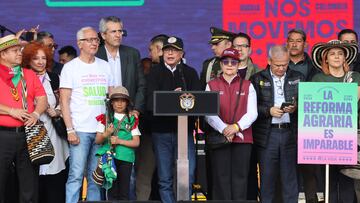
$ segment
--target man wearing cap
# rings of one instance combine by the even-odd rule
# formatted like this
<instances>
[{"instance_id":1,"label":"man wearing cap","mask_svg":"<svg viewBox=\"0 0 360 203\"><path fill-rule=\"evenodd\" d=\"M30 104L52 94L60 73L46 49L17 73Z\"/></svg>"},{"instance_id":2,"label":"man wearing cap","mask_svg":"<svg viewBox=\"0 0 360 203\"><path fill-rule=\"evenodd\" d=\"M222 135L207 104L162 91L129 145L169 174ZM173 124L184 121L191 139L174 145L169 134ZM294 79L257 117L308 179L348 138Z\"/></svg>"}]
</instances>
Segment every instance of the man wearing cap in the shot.
<instances>
[{"instance_id":1,"label":"man wearing cap","mask_svg":"<svg viewBox=\"0 0 360 203\"><path fill-rule=\"evenodd\" d=\"M64 65L60 79L60 102L63 116L67 131L67 138L70 145L69 150L70 154L69 161L69 176L66 185L66 203L73 203L79 201L79 193L83 178L84 170L87 170L87 178L88 182L87 191L87 201L96 201L100 200L100 189L94 182L91 176L92 172L96 169L97 161L95 154L99 146L95 142L96 130L97 122L95 117L105 112L105 105L104 100L109 88L113 86L113 79L111 74L111 70L107 62L94 56L98 49L99 39L95 30L90 27L83 27L77 33L77 44L80 51L80 55Z\"/></svg>"},{"instance_id":2,"label":"man wearing cap","mask_svg":"<svg viewBox=\"0 0 360 203\"><path fill-rule=\"evenodd\" d=\"M24 131L24 126L32 126L38 121L39 117L47 108L47 101L46 94L40 81L36 75L32 70L20 67L22 60L21 48L18 40L13 34L0 38L0 87L1 91L0 96L0 183L0 202L5 202L5 191L8 174L12 164L15 164L19 184L19 203L38 202L38 167L32 165L27 149L26 139ZM27 106L28 110L23 109L23 97L26 96ZM26 95L22 94L24 87L26 90Z\"/></svg>"},{"instance_id":3,"label":"man wearing cap","mask_svg":"<svg viewBox=\"0 0 360 203\"><path fill-rule=\"evenodd\" d=\"M123 86L127 88L129 92L130 96L133 100L134 104L134 110L131 112L138 116L144 110L145 106L145 79L142 67L140 61L140 54L138 50L134 48L127 46L123 45L122 42L125 31L123 27L123 23L118 17L114 16L109 16L101 19L99 23L99 29L101 36L104 40L104 45L100 46L96 56L108 62L111 68L114 78L115 86Z\"/></svg>"},{"instance_id":4,"label":"man wearing cap","mask_svg":"<svg viewBox=\"0 0 360 203\"><path fill-rule=\"evenodd\" d=\"M209 43L214 54L214 57L211 58L204 61L203 64L202 70L200 76L200 80L202 89L205 89L207 82L216 77L221 73L220 63L219 62L219 58L224 50L231 47L232 45L232 40L235 33L229 32L215 27L211 27L210 29L211 35L212 33L211 39Z\"/></svg>"},{"instance_id":5,"label":"man wearing cap","mask_svg":"<svg viewBox=\"0 0 360 203\"><path fill-rule=\"evenodd\" d=\"M280 45L276 45L270 48L268 62L269 66L264 70L253 75L250 79L257 93L258 117L253 126L253 134L255 146L256 146L260 165L260 197L262 203L274 203L275 191L275 186L279 176L281 181L283 201L287 203L298 203L297 166L297 120L296 103L298 91L298 85L300 81L304 81L304 77L300 72L294 71L288 68L289 60L289 53L286 47ZM281 108L283 102L291 102L294 104Z\"/></svg>"},{"instance_id":6,"label":"man wearing cap","mask_svg":"<svg viewBox=\"0 0 360 203\"><path fill-rule=\"evenodd\" d=\"M149 111L153 112L153 91L185 91L200 90L200 85L197 73L195 69L181 62L184 53L183 42L179 37L169 37L163 46L164 62L157 65L152 68L149 74L147 97L147 107ZM159 182L159 191L162 202L171 203L176 202L173 190L173 170L177 152L177 116L153 116L151 120L152 134L152 139L158 172ZM188 137L189 180L189 190L191 195L191 186L194 181L195 163L195 149L192 134L194 127L194 118L189 118L188 128L189 132Z\"/></svg>"}]
</instances>

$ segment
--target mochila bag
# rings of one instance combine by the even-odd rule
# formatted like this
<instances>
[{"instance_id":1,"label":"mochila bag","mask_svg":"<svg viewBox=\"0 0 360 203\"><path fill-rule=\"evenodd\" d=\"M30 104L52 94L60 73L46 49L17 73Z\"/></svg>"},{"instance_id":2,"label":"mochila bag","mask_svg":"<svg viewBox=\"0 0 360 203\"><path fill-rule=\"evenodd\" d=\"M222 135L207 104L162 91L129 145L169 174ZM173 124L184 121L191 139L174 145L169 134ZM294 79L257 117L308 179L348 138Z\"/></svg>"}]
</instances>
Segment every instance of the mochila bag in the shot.
<instances>
[{"instance_id":1,"label":"mochila bag","mask_svg":"<svg viewBox=\"0 0 360 203\"><path fill-rule=\"evenodd\" d=\"M223 134L214 129L209 125L208 126L208 123L206 127L209 129L205 136L205 140L207 148L210 149L215 149L220 148L227 145L231 143L228 140ZM239 93L237 96L236 104L233 117L232 118L232 123L234 122L237 110L239 105L241 92L242 88L243 80L244 79L240 78L240 84Z\"/></svg>"},{"instance_id":2,"label":"mochila bag","mask_svg":"<svg viewBox=\"0 0 360 203\"><path fill-rule=\"evenodd\" d=\"M46 164L50 163L53 159L55 155L54 149L43 122L39 121L34 125L32 126L25 126L25 131L27 146L28 151L31 162L35 165L39 165ZM23 72L21 77L22 89L22 95L23 107L26 111L28 108L26 99L27 97L27 92L26 83L23 76Z\"/></svg>"}]
</instances>

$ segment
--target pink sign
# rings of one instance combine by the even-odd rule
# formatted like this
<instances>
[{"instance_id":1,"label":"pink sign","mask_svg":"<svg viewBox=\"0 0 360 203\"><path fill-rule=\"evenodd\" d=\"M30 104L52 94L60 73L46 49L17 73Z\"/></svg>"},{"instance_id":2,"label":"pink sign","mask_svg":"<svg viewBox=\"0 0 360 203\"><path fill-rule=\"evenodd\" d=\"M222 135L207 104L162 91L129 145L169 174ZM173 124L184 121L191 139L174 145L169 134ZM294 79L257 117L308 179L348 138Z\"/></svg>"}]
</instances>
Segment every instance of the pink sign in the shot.
<instances>
[{"instance_id":1,"label":"pink sign","mask_svg":"<svg viewBox=\"0 0 360 203\"><path fill-rule=\"evenodd\" d=\"M298 111L298 163L305 164L326 164L349 165L353 165L357 163L357 103L357 83L337 83L319 82L315 83L311 82L301 82L299 86Z\"/></svg>"}]
</instances>

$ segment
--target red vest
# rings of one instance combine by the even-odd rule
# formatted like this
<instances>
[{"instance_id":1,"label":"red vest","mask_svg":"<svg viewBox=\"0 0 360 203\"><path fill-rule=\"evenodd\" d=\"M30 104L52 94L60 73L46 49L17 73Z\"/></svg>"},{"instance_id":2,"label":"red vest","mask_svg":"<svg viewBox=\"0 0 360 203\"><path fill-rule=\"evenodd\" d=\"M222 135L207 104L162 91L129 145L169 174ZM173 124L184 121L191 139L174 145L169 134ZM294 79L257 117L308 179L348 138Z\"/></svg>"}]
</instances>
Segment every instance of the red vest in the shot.
<instances>
[{"instance_id":1,"label":"red vest","mask_svg":"<svg viewBox=\"0 0 360 203\"><path fill-rule=\"evenodd\" d=\"M250 83L251 82L247 80L243 80L242 88L239 100L239 105L235 113L236 101L239 93L240 83L240 77L236 76L231 82L230 84L224 79L222 75L214 80L209 81L208 85L209 85L211 91L215 91L219 92L220 100L220 112L219 116L224 123L228 124L232 124L239 121L247 111L247 107ZM237 136L234 137L233 142L238 143L253 143L252 130L251 126L249 128L241 132L244 136L243 140ZM234 122L232 122L233 117L236 112Z\"/></svg>"}]
</instances>

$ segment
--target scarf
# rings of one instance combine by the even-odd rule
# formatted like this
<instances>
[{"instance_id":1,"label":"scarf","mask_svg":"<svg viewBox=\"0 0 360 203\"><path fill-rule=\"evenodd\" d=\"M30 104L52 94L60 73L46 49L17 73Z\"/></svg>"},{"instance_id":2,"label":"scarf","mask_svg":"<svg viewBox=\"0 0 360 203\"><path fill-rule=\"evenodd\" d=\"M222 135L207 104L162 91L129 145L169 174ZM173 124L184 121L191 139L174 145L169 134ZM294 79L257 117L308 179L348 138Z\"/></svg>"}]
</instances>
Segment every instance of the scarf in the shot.
<instances>
[{"instance_id":1,"label":"scarf","mask_svg":"<svg viewBox=\"0 0 360 203\"><path fill-rule=\"evenodd\" d=\"M10 91L12 95L14 100L17 101L19 100L19 94L16 88L16 87L19 83L21 79L22 71L20 66L16 66L12 68L9 68L1 64L0 65L0 79L4 81L6 85L7 85L10 87Z\"/></svg>"},{"instance_id":2,"label":"scarf","mask_svg":"<svg viewBox=\"0 0 360 203\"><path fill-rule=\"evenodd\" d=\"M0 65L0 79L2 79L9 87L14 88L17 86L21 78L21 68L20 66L16 66L12 68L10 68L1 64Z\"/></svg>"}]
</instances>

